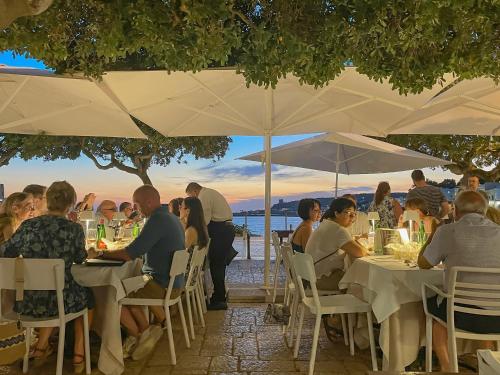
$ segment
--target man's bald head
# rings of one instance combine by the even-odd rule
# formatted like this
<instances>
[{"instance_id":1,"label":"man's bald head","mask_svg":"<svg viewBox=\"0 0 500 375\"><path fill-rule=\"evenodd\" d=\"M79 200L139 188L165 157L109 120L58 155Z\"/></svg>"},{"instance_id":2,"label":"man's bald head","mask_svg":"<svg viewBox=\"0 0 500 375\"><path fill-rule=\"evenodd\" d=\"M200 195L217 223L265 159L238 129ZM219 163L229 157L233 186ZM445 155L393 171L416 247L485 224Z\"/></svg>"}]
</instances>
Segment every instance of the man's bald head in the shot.
<instances>
[{"instance_id":1,"label":"man's bald head","mask_svg":"<svg viewBox=\"0 0 500 375\"><path fill-rule=\"evenodd\" d=\"M151 185L144 185L135 190L133 195L133 199L138 208L143 215L147 217L151 216L152 212L161 206L160 193Z\"/></svg>"},{"instance_id":2,"label":"man's bald head","mask_svg":"<svg viewBox=\"0 0 500 375\"><path fill-rule=\"evenodd\" d=\"M473 191L465 191L460 193L459 193L455 200L455 207L457 215L455 215L459 218L466 214L475 213L485 215L488 207L488 203L484 197L480 193Z\"/></svg>"}]
</instances>

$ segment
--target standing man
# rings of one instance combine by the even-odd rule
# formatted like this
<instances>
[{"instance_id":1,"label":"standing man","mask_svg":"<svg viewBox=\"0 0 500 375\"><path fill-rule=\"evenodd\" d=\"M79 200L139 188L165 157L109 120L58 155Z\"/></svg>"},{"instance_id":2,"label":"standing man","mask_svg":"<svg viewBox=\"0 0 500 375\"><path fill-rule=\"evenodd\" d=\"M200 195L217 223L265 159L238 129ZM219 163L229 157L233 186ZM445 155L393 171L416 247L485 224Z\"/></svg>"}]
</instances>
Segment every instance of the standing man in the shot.
<instances>
[{"instance_id":1,"label":"standing man","mask_svg":"<svg viewBox=\"0 0 500 375\"><path fill-rule=\"evenodd\" d=\"M427 184L423 172L420 170L414 170L411 175L412 180L415 187L408 192L406 199L407 200L415 198L420 198L425 202L428 210L428 214L438 219L445 217L448 213L449 209L448 201L442 192L438 187L432 186Z\"/></svg>"},{"instance_id":2,"label":"standing man","mask_svg":"<svg viewBox=\"0 0 500 375\"><path fill-rule=\"evenodd\" d=\"M235 235L232 219L232 210L224 197L217 191L209 188L203 187L196 182L192 182L187 185L186 192L189 197L196 197L201 201L210 239L211 239L208 255L210 266L210 271L214 286L214 291L211 297L208 307L209 310L227 310L225 282L225 272Z\"/></svg>"},{"instance_id":3,"label":"standing man","mask_svg":"<svg viewBox=\"0 0 500 375\"><path fill-rule=\"evenodd\" d=\"M477 192L479 189L480 181L478 176L476 175L470 175L467 180L468 184L468 190Z\"/></svg>"}]
</instances>

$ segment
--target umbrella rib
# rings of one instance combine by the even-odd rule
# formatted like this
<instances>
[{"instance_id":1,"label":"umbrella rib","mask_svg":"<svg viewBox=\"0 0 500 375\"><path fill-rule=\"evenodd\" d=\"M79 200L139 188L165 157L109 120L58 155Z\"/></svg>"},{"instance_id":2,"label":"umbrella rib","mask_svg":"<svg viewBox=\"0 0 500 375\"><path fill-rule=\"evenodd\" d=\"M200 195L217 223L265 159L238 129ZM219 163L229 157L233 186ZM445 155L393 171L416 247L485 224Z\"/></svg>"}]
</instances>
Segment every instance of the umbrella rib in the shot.
<instances>
[{"instance_id":1,"label":"umbrella rib","mask_svg":"<svg viewBox=\"0 0 500 375\"><path fill-rule=\"evenodd\" d=\"M22 89L26 84L30 78L30 77L27 76L18 86L14 91L0 107L0 113L2 113L14 99L17 95Z\"/></svg>"},{"instance_id":2,"label":"umbrella rib","mask_svg":"<svg viewBox=\"0 0 500 375\"><path fill-rule=\"evenodd\" d=\"M225 99L228 95L228 94L221 96L219 95L215 92L208 86L192 74L188 75L195 81L203 88L207 91L213 96L221 103L223 104L232 111L243 120L249 123L249 124L253 124L256 128L259 125L254 124L252 121L239 111L227 102ZM237 88L231 92L233 92L237 90L243 86L243 84L241 84L236 87Z\"/></svg>"},{"instance_id":3,"label":"umbrella rib","mask_svg":"<svg viewBox=\"0 0 500 375\"><path fill-rule=\"evenodd\" d=\"M479 107L471 107L469 103L465 103L464 106L478 110L484 111L489 113L500 114L500 108L488 105L477 100L477 99L465 96L461 96L465 99L477 104L482 107L484 107L487 109L483 109Z\"/></svg>"},{"instance_id":4,"label":"umbrella rib","mask_svg":"<svg viewBox=\"0 0 500 375\"><path fill-rule=\"evenodd\" d=\"M342 75L338 80L333 82L331 86L325 85L325 87L320 90L316 91L318 92L310 98L290 114L281 122L275 127L275 129L279 129L287 123L288 121L299 113L306 107L315 100L320 98L321 96L332 88L335 88L338 83L344 79L345 75Z\"/></svg>"},{"instance_id":5,"label":"umbrella rib","mask_svg":"<svg viewBox=\"0 0 500 375\"><path fill-rule=\"evenodd\" d=\"M243 123L242 123L236 119L213 114L209 112L181 104L174 101L173 100L170 104L181 108L211 117L231 124L236 125L248 130L251 130L253 134L256 134L255 128L254 128L250 125Z\"/></svg>"},{"instance_id":6,"label":"umbrella rib","mask_svg":"<svg viewBox=\"0 0 500 375\"><path fill-rule=\"evenodd\" d=\"M183 127L184 127L184 125L194 120L202 114L203 113L196 113L190 117L182 122L182 123L176 126L171 129L171 132L174 132L179 129ZM223 96L223 98L229 95L238 90L241 86L241 85L234 88L228 92ZM201 109L201 110L205 111L207 109L212 105L210 104L208 104Z\"/></svg>"},{"instance_id":7,"label":"umbrella rib","mask_svg":"<svg viewBox=\"0 0 500 375\"><path fill-rule=\"evenodd\" d=\"M68 108L66 108L48 113L43 114L15 121L0 125L0 130L8 129L11 128L26 124L27 123L35 121L42 120L56 116L62 114L82 108L87 107L91 105L90 101L89 103L81 104Z\"/></svg>"},{"instance_id":8,"label":"umbrella rib","mask_svg":"<svg viewBox=\"0 0 500 375\"><path fill-rule=\"evenodd\" d=\"M337 86L336 88L339 90L356 95L367 98L372 98L375 100L388 104L405 109L411 111L415 111L416 109L414 107L394 101L380 97L375 96L347 88Z\"/></svg>"}]
</instances>

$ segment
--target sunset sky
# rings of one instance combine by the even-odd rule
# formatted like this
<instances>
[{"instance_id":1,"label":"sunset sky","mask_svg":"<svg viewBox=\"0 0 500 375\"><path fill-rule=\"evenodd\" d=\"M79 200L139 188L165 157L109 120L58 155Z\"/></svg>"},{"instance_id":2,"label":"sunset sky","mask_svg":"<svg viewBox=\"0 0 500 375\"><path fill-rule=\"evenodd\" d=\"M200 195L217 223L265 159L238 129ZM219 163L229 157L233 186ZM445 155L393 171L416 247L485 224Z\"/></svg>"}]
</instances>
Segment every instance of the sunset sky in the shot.
<instances>
[{"instance_id":1,"label":"sunset sky","mask_svg":"<svg viewBox=\"0 0 500 375\"><path fill-rule=\"evenodd\" d=\"M152 181L160 191L163 200L167 201L174 197L183 196L186 184L191 181L196 181L203 185L217 189L227 197L234 211L263 208L264 180L264 169L259 163L236 160L237 158L263 149L263 137L253 137L235 136L224 158L216 162L186 158L186 164L178 164L174 162L168 167L152 167L149 174ZM82 157L75 161L62 160L53 162L12 160L8 166L0 167L0 182L5 185L6 194L21 190L26 185L32 183L47 185L56 180L64 179L73 184L80 198L87 192L97 193L98 200L113 199L118 203L131 199L132 192L142 183L138 177L116 170L99 171L88 158ZM333 173L321 172L289 167L273 166L273 180L272 184L273 202L281 198L291 200L306 197L323 197L330 196L334 187L335 177ZM343 192L373 192L379 181L389 181L393 191L407 191L411 184L409 176L410 172L384 174L339 176L339 185ZM42 63L20 57L13 59L10 52L0 53L0 65L42 67ZM445 178L454 178L458 180L460 176L453 175L440 169L423 171L429 179L440 181ZM286 136L273 138L273 147L312 136L310 135Z\"/></svg>"}]
</instances>

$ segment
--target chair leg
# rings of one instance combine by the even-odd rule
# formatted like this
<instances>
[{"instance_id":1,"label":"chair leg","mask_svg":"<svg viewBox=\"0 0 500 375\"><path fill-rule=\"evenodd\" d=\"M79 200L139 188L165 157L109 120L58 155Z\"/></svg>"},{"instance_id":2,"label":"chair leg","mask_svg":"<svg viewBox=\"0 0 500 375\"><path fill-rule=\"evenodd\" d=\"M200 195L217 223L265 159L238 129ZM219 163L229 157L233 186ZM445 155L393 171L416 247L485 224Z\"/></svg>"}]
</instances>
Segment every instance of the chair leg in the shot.
<instances>
[{"instance_id":1,"label":"chair leg","mask_svg":"<svg viewBox=\"0 0 500 375\"><path fill-rule=\"evenodd\" d=\"M26 328L25 333L25 337L26 351L23 360L23 373L27 373L28 371L29 359L29 355L31 343L31 339L32 329L30 328Z\"/></svg>"},{"instance_id":2,"label":"chair leg","mask_svg":"<svg viewBox=\"0 0 500 375\"><path fill-rule=\"evenodd\" d=\"M195 298L197 305L198 310L201 324L202 327L205 327L205 322L203 314L203 310L202 305L200 292L198 287L196 287L194 291Z\"/></svg>"},{"instance_id":3,"label":"chair leg","mask_svg":"<svg viewBox=\"0 0 500 375\"><path fill-rule=\"evenodd\" d=\"M197 306L196 302L195 291L193 290L191 290L190 294L192 306L192 309L194 317L194 322L195 320L197 325L198 324L200 323L199 313L196 306Z\"/></svg>"},{"instance_id":4,"label":"chair leg","mask_svg":"<svg viewBox=\"0 0 500 375\"><path fill-rule=\"evenodd\" d=\"M88 313L86 310L83 316L84 335L85 357L86 374L89 375L91 374L90 348L89 327L88 317Z\"/></svg>"},{"instance_id":5,"label":"chair leg","mask_svg":"<svg viewBox=\"0 0 500 375\"><path fill-rule=\"evenodd\" d=\"M348 334L347 325L345 317L345 314L340 314L341 318L343 334L344 338L344 342L347 347L349 344Z\"/></svg>"},{"instance_id":6,"label":"chair leg","mask_svg":"<svg viewBox=\"0 0 500 375\"><path fill-rule=\"evenodd\" d=\"M206 313L207 313L207 298L205 292L205 285L204 280L200 271L198 284L200 289L200 293L202 297L202 302L203 312Z\"/></svg>"},{"instance_id":7,"label":"chair leg","mask_svg":"<svg viewBox=\"0 0 500 375\"><path fill-rule=\"evenodd\" d=\"M192 316L191 302L190 293L187 289L185 293L185 297L187 308L187 312L190 329L191 334L191 338L194 340L195 339L195 335L193 321L193 314Z\"/></svg>"},{"instance_id":8,"label":"chair leg","mask_svg":"<svg viewBox=\"0 0 500 375\"><path fill-rule=\"evenodd\" d=\"M165 306L166 320L167 330L167 334L169 343L171 359L173 365L176 365L176 357L174 343L172 329L172 325L170 313L169 308L168 306ZM181 311L181 307L179 307L179 312Z\"/></svg>"},{"instance_id":9,"label":"chair leg","mask_svg":"<svg viewBox=\"0 0 500 375\"><path fill-rule=\"evenodd\" d=\"M425 368L426 372L432 372L432 334L433 330L432 326L433 324L432 317L428 316L426 316L426 353Z\"/></svg>"},{"instance_id":10,"label":"chair leg","mask_svg":"<svg viewBox=\"0 0 500 375\"><path fill-rule=\"evenodd\" d=\"M182 301L179 301L179 311L180 317L185 339L185 341L187 348L190 348L190 343L188 331L185 318L184 312L182 304Z\"/></svg>"},{"instance_id":11,"label":"chair leg","mask_svg":"<svg viewBox=\"0 0 500 375\"><path fill-rule=\"evenodd\" d=\"M321 323L321 315L317 313L316 318L314 330L313 339L311 352L309 366L309 375L313 375L314 371L316 355L317 348Z\"/></svg>"},{"instance_id":12,"label":"chair leg","mask_svg":"<svg viewBox=\"0 0 500 375\"><path fill-rule=\"evenodd\" d=\"M298 295L294 293L290 296L292 303L291 319L291 323L289 329L288 329L290 334L289 337L289 347L293 347L293 341L295 333L295 327L297 320L297 316L298 308L300 303Z\"/></svg>"},{"instance_id":13,"label":"chair leg","mask_svg":"<svg viewBox=\"0 0 500 375\"><path fill-rule=\"evenodd\" d=\"M281 263L281 258L279 253L278 253L275 260L274 277L272 303L274 303L276 302L276 298L278 285L278 279L280 263Z\"/></svg>"},{"instance_id":14,"label":"chair leg","mask_svg":"<svg viewBox=\"0 0 500 375\"><path fill-rule=\"evenodd\" d=\"M456 340L455 335L453 330L448 329L448 351L451 368L451 372L458 372L458 360L457 355Z\"/></svg>"},{"instance_id":15,"label":"chair leg","mask_svg":"<svg viewBox=\"0 0 500 375\"><path fill-rule=\"evenodd\" d=\"M304 315L305 306L301 304L299 307L300 311L299 320L299 324L296 339L293 358L297 358L298 356L298 354L302 330Z\"/></svg>"},{"instance_id":16,"label":"chair leg","mask_svg":"<svg viewBox=\"0 0 500 375\"><path fill-rule=\"evenodd\" d=\"M347 314L349 334L350 353L352 357L356 353L354 352L354 348L353 329L353 315L355 314Z\"/></svg>"},{"instance_id":17,"label":"chair leg","mask_svg":"<svg viewBox=\"0 0 500 375\"><path fill-rule=\"evenodd\" d=\"M367 319L369 336L370 346L372 365L373 371L378 371L377 359L376 354L375 347L375 343L373 330L372 313L371 311L367 313Z\"/></svg>"},{"instance_id":18,"label":"chair leg","mask_svg":"<svg viewBox=\"0 0 500 375\"><path fill-rule=\"evenodd\" d=\"M58 344L57 357L56 374L58 375L62 375L63 365L64 353L65 331L65 325L64 323L59 326L59 337Z\"/></svg>"}]
</instances>

